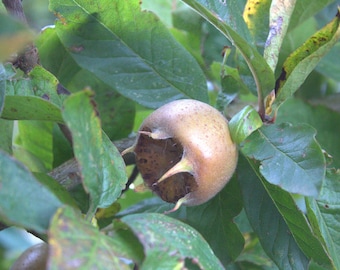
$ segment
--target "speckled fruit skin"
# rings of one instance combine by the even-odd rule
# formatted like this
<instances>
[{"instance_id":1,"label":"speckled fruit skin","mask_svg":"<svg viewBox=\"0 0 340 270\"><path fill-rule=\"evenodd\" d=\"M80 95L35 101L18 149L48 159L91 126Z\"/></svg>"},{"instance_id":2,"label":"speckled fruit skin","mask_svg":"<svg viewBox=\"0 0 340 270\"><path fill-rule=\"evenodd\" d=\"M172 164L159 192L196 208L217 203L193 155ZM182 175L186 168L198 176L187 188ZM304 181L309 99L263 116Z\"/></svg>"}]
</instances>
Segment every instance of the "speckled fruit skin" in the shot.
<instances>
[{"instance_id":1,"label":"speckled fruit skin","mask_svg":"<svg viewBox=\"0 0 340 270\"><path fill-rule=\"evenodd\" d=\"M19 257L12 266L10 270L43 270L47 269L48 249L48 244L44 243L40 243L33 246L29 248L19 256Z\"/></svg>"},{"instance_id":2,"label":"speckled fruit skin","mask_svg":"<svg viewBox=\"0 0 340 270\"><path fill-rule=\"evenodd\" d=\"M165 201L176 203L180 198L186 206L198 205L207 201L217 194L226 184L233 174L237 163L238 155L237 147L231 139L227 121L219 111L207 104L194 100L185 99L168 103L153 112L142 124L134 148L137 165L147 185ZM173 166L184 160L189 165L187 170L173 175L158 184L158 179Z\"/></svg>"}]
</instances>

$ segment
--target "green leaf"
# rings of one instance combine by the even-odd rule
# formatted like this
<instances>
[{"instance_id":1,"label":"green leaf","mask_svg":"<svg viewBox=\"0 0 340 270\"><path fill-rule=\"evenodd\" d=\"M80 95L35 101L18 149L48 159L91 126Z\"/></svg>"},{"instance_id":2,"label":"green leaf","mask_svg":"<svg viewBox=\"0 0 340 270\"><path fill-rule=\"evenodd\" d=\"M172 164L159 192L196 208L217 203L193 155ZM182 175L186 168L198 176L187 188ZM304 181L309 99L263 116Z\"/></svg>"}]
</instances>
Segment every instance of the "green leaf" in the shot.
<instances>
[{"instance_id":1,"label":"green leaf","mask_svg":"<svg viewBox=\"0 0 340 270\"><path fill-rule=\"evenodd\" d=\"M158 18L149 12L141 12L138 0L128 1L102 1L91 2L83 0L77 2L70 0L56 0L50 2L50 8L60 17L56 25L56 31L62 43L66 48L67 52L80 67L92 73L99 79L123 95L145 106L156 108L174 99L186 97L208 102L206 83L203 74L198 65L191 55L178 44Z\"/></svg>"},{"instance_id":2,"label":"green leaf","mask_svg":"<svg viewBox=\"0 0 340 270\"><path fill-rule=\"evenodd\" d=\"M0 186L3 188L0 188L0 219L9 225L13 224L42 233L46 232L49 225L50 220L55 212L62 204L57 197L44 186L36 180L32 174L20 163L0 150Z\"/></svg>"},{"instance_id":3,"label":"green leaf","mask_svg":"<svg viewBox=\"0 0 340 270\"><path fill-rule=\"evenodd\" d=\"M39 163L43 164L44 169L39 172L45 172L50 171L53 167L53 141L52 134L53 124L52 122L38 121L18 121L18 129L19 133L17 137L15 138L16 142L16 146L14 150L14 156L28 167L29 167L31 171L34 171L29 164L32 160L28 160L29 163L24 162L21 158L21 153L23 150L28 152L34 156L38 161ZM22 150L17 154L16 153L18 146Z\"/></svg>"},{"instance_id":4,"label":"green leaf","mask_svg":"<svg viewBox=\"0 0 340 270\"><path fill-rule=\"evenodd\" d=\"M200 206L186 208L186 216L180 213L179 213L177 217L190 225L202 234L204 238L209 244L217 257L218 257L225 267L239 256L244 246L244 238L237 226L234 222L234 218L241 212L242 208L241 192L236 178L234 176L223 190L208 202Z\"/></svg>"},{"instance_id":5,"label":"green leaf","mask_svg":"<svg viewBox=\"0 0 340 270\"><path fill-rule=\"evenodd\" d=\"M61 108L65 99L68 95L63 90L61 85L59 85L59 82L54 75L53 75L45 69L40 66L36 66L29 74L29 78L31 79L32 88L35 95L43 98L49 101L57 106Z\"/></svg>"},{"instance_id":6,"label":"green leaf","mask_svg":"<svg viewBox=\"0 0 340 270\"><path fill-rule=\"evenodd\" d=\"M74 199L66 189L53 178L48 175L44 173L34 173L35 178L43 185L61 201L64 205L68 205L73 207L76 209L78 208L76 203Z\"/></svg>"},{"instance_id":7,"label":"green leaf","mask_svg":"<svg viewBox=\"0 0 340 270\"><path fill-rule=\"evenodd\" d=\"M1 117L5 119L12 120L33 120L52 121L62 123L63 121L61 114L60 108L53 104L39 97L31 96L6 96L5 105Z\"/></svg>"},{"instance_id":8,"label":"green leaf","mask_svg":"<svg viewBox=\"0 0 340 270\"><path fill-rule=\"evenodd\" d=\"M15 53L24 48L25 45L33 41L34 36L32 32L25 25L9 16L0 12L0 63L8 59L11 55L11 54Z\"/></svg>"},{"instance_id":9,"label":"green leaf","mask_svg":"<svg viewBox=\"0 0 340 270\"><path fill-rule=\"evenodd\" d=\"M221 44L215 40L214 47L208 49L206 46L208 39L215 38L217 30L214 28L205 31L209 31L209 36L204 32L205 28L204 21L201 16L188 7L184 5L184 7L176 9L172 11L172 23L174 28L171 28L171 33L182 46L192 55L193 55L207 76L209 76L209 71L207 68L210 59L209 58L210 54L216 51L218 52L218 56L220 59L220 48L223 48L224 44ZM219 36L223 36L219 32L218 33ZM184 4L181 2L178 2Z\"/></svg>"},{"instance_id":10,"label":"green leaf","mask_svg":"<svg viewBox=\"0 0 340 270\"><path fill-rule=\"evenodd\" d=\"M299 124L293 125L283 123L279 125L264 126L255 132L245 140L241 147L241 151L248 157L260 161L260 171L267 181L272 184L277 185L289 192L309 196L317 197L321 187L322 181L325 175L325 159L321 149L315 138L315 130L310 126L303 124Z\"/></svg>"},{"instance_id":11,"label":"green leaf","mask_svg":"<svg viewBox=\"0 0 340 270\"><path fill-rule=\"evenodd\" d=\"M319 63L316 68L317 71L322 74L330 78L339 82L340 81L340 77L337 75L340 74L340 67L338 64L337 59L340 59L340 44L339 42L334 45L334 46L329 53L324 56Z\"/></svg>"},{"instance_id":12,"label":"green leaf","mask_svg":"<svg viewBox=\"0 0 340 270\"><path fill-rule=\"evenodd\" d=\"M269 27L268 23L270 14L269 11L272 1L270 0L264 0L260 1L254 0L248 0L245 6L243 13L243 17L254 40L255 40L258 47L264 47L269 31Z\"/></svg>"},{"instance_id":13,"label":"green leaf","mask_svg":"<svg viewBox=\"0 0 340 270\"><path fill-rule=\"evenodd\" d=\"M258 113L252 106L248 105L247 105L230 120L229 125L230 131L234 142L238 144L245 140L248 136L258 129L263 125L263 123Z\"/></svg>"},{"instance_id":14,"label":"green leaf","mask_svg":"<svg viewBox=\"0 0 340 270\"><path fill-rule=\"evenodd\" d=\"M12 154L12 147L13 125L13 121L3 120L5 119L0 119L0 135L1 133L0 140L0 149L10 154Z\"/></svg>"},{"instance_id":15,"label":"green leaf","mask_svg":"<svg viewBox=\"0 0 340 270\"><path fill-rule=\"evenodd\" d=\"M6 71L3 65L0 62L0 116L1 116L4 105L5 96L6 82Z\"/></svg>"},{"instance_id":16,"label":"green leaf","mask_svg":"<svg viewBox=\"0 0 340 270\"><path fill-rule=\"evenodd\" d=\"M283 190L279 187L271 184L261 177L258 169L258 165L253 162L248 160L254 172L262 183L267 192L269 196L273 201L277 209L284 220L295 240L297 244L303 252L309 259L313 259L314 261L328 269L332 268L332 263L329 257L327 252L322 244L316 236L312 230L310 225L305 216L299 209L296 204L291 194Z\"/></svg>"},{"instance_id":17,"label":"green leaf","mask_svg":"<svg viewBox=\"0 0 340 270\"><path fill-rule=\"evenodd\" d=\"M218 92L217 100L216 102L219 110L223 111L228 110L227 106L233 101L234 101L238 94L243 93L247 93L249 92L243 76L240 76L238 68L233 68L229 66L223 65L221 68L221 63L214 62L210 67L210 68L214 75L214 77L219 77L215 79L221 82L221 91Z\"/></svg>"},{"instance_id":18,"label":"green leaf","mask_svg":"<svg viewBox=\"0 0 340 270\"><path fill-rule=\"evenodd\" d=\"M304 102L298 99L290 99L281 106L276 119L277 124L284 122L289 122L294 125L304 123L308 124L314 127L317 131L316 138L324 150L332 156L333 160L330 166L340 167L340 142L339 138L340 128L336 123L340 123L340 114L337 112L322 105L314 106L306 102ZM331 99L336 101L336 97L331 97Z\"/></svg>"},{"instance_id":19,"label":"green leaf","mask_svg":"<svg viewBox=\"0 0 340 270\"><path fill-rule=\"evenodd\" d=\"M44 29L38 37L36 43L39 50L39 55L41 64L48 70L56 76L60 82L72 92L77 92L72 90L68 85L78 73L79 73L83 70L77 64L61 42L56 32L56 29L53 27ZM89 72L85 73L84 71L83 79L88 79L89 75L93 77L93 74ZM76 90L78 91L84 88L86 86L82 86L82 87ZM52 50L54 53L50 54Z\"/></svg>"},{"instance_id":20,"label":"green leaf","mask_svg":"<svg viewBox=\"0 0 340 270\"><path fill-rule=\"evenodd\" d=\"M196 3L203 6L216 16L221 21L225 22L232 30L236 32L244 39L249 43L253 44L253 39L246 24L242 15L244 7L241 1L235 0L224 1L214 0L202 1L204 0L197 0ZM192 7L197 4L191 2L183 1ZM197 11L196 8L193 9Z\"/></svg>"},{"instance_id":21,"label":"green leaf","mask_svg":"<svg viewBox=\"0 0 340 270\"><path fill-rule=\"evenodd\" d=\"M166 26L170 28L173 25L172 16L174 10L173 5L175 4L166 0L160 0L156 1L152 0L145 0L141 2L141 6L142 10L149 10L155 13L162 21ZM176 9L181 8L184 4L178 1L175 5L176 5Z\"/></svg>"},{"instance_id":22,"label":"green leaf","mask_svg":"<svg viewBox=\"0 0 340 270\"><path fill-rule=\"evenodd\" d=\"M72 134L74 151L76 158L80 165L84 188L91 196L92 209L93 213L97 207L104 208L112 204L120 195L121 191L125 186L127 179L124 161L116 148L104 133L101 132L100 120L96 114L92 98L93 94L90 90L85 90L72 95L65 101L63 115L65 121Z\"/></svg>"},{"instance_id":23,"label":"green leaf","mask_svg":"<svg viewBox=\"0 0 340 270\"><path fill-rule=\"evenodd\" d=\"M49 72L41 66L36 66L30 71L28 78L17 74L15 72L8 70L6 76L7 81L6 92L6 96L34 96L39 97L50 102L58 107L62 107L63 100L67 97L66 93L63 90L56 77Z\"/></svg>"},{"instance_id":24,"label":"green leaf","mask_svg":"<svg viewBox=\"0 0 340 270\"><path fill-rule=\"evenodd\" d=\"M308 216L314 229L319 235L320 239L327 248L334 263L335 269L340 269L340 225L340 171L328 170L327 174L321 190L320 195L317 199L308 198L307 202Z\"/></svg>"},{"instance_id":25,"label":"green leaf","mask_svg":"<svg viewBox=\"0 0 340 270\"><path fill-rule=\"evenodd\" d=\"M114 88L110 85L106 85L101 81L92 73L84 69L77 65L60 41L54 28L49 28L44 30L37 42L39 49L40 60L45 67L58 77L61 83L71 92L76 92L89 86L96 93L94 98L98 106L98 110L101 117L102 127L111 140L117 140L128 136L131 132L134 121L135 111L135 104L132 100L128 99L116 92ZM54 55L51 55L50 51L54 51Z\"/></svg>"},{"instance_id":26,"label":"green leaf","mask_svg":"<svg viewBox=\"0 0 340 270\"><path fill-rule=\"evenodd\" d=\"M238 13L232 14L228 13L224 4L231 2L236 5L236 1L219 1L215 0L205 1L185 0L183 1L195 10L203 17L218 29L221 33L225 35L240 52L247 63L250 70L256 83L257 91L258 95L262 95L261 100L273 89L275 81L273 72L267 63L254 46L249 45L246 38L247 34L243 33L246 36L242 36L242 29L244 29L245 23L243 22L244 26L239 26L242 28L233 28L232 18L237 16ZM256 93L255 89L249 89L254 93ZM238 26L243 24L237 24Z\"/></svg>"},{"instance_id":27,"label":"green leaf","mask_svg":"<svg viewBox=\"0 0 340 270\"><path fill-rule=\"evenodd\" d=\"M130 250L125 248L124 244L121 244L119 240L107 236L102 233L96 228L83 220L82 216L77 212L70 208L65 207L58 210L52 220L49 232L49 239L50 255L48 268L53 270L62 269L131 269L127 262L131 257Z\"/></svg>"},{"instance_id":28,"label":"green leaf","mask_svg":"<svg viewBox=\"0 0 340 270\"><path fill-rule=\"evenodd\" d=\"M97 79L86 70L80 70L73 78L71 83L66 86L71 90L77 89L76 91L90 85L92 90L95 91L95 95L94 99L97 104L98 111L101 118L101 124L104 131L110 138L111 140L115 140L127 137L131 133L134 121L135 111L135 102L121 95Z\"/></svg>"},{"instance_id":29,"label":"green leaf","mask_svg":"<svg viewBox=\"0 0 340 270\"><path fill-rule=\"evenodd\" d=\"M240 155L239 164L237 171L242 192L244 205L249 221L254 231L258 236L264 250L280 269L288 270L293 269L299 270L303 269L307 269L308 260L299 248L297 244L289 230L288 226L264 188L259 179L244 157Z\"/></svg>"},{"instance_id":30,"label":"green leaf","mask_svg":"<svg viewBox=\"0 0 340 270\"><path fill-rule=\"evenodd\" d=\"M217 257L218 257L225 267L239 256L244 246L244 239L237 226L234 222L234 218L239 214L242 208L241 196L239 187L237 183L236 178L232 178L225 188L212 199L206 203L199 206L191 207L180 206L182 207L175 212L167 214L169 216L178 219L190 225L200 233L208 243ZM117 217L125 216L138 213L163 213L173 208L172 204L166 203L157 197L144 200L120 212Z\"/></svg>"},{"instance_id":31,"label":"green leaf","mask_svg":"<svg viewBox=\"0 0 340 270\"><path fill-rule=\"evenodd\" d=\"M272 107L275 113L278 108L287 98L291 97L296 90L300 87L310 73L317 65L323 56L330 51L330 50L340 38L340 30L339 26L340 16L340 11L338 11L337 16L327 25L312 36L301 46L290 55L284 62L280 76L276 83L275 89L276 93L276 98Z\"/></svg>"},{"instance_id":32,"label":"green leaf","mask_svg":"<svg viewBox=\"0 0 340 270\"><path fill-rule=\"evenodd\" d=\"M224 269L223 267L212 251L207 243L204 239L198 232L188 225L162 214L152 213L144 214L135 214L126 216L121 219L128 225L139 239L144 247L148 268L141 268L144 269L158 269L158 265L167 265L172 269L177 266L183 265L184 259L188 258L201 269ZM155 255L160 259L156 260ZM164 256L159 258L159 254Z\"/></svg>"},{"instance_id":33,"label":"green leaf","mask_svg":"<svg viewBox=\"0 0 340 270\"><path fill-rule=\"evenodd\" d=\"M63 126L55 124L53 130L53 168L55 168L59 166L63 163L73 158L73 151L71 143L65 136L65 135L61 130L61 128L65 128Z\"/></svg>"},{"instance_id":34,"label":"green leaf","mask_svg":"<svg viewBox=\"0 0 340 270\"><path fill-rule=\"evenodd\" d=\"M133 232L126 224L119 220L115 219L113 221L113 230L110 231L109 235L114 241L119 242L120 248L130 255L129 257L138 265L141 265L143 260L145 256L143 246ZM130 252L126 252L125 250L129 251Z\"/></svg>"},{"instance_id":35,"label":"green leaf","mask_svg":"<svg viewBox=\"0 0 340 270\"><path fill-rule=\"evenodd\" d=\"M331 0L314 1L306 0L297 0L296 3L294 11L292 15L291 21L289 26L290 30L298 26L306 20L317 13L317 12L321 10L331 3L337 1Z\"/></svg>"}]
</instances>

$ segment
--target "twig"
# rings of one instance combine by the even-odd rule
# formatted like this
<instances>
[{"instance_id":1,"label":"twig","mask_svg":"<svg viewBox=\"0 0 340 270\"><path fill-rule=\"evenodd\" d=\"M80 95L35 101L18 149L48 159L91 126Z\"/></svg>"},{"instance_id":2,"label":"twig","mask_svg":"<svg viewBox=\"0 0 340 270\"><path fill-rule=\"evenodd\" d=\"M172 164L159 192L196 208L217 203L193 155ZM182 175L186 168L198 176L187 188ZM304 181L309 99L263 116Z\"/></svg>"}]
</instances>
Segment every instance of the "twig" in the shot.
<instances>
[{"instance_id":1,"label":"twig","mask_svg":"<svg viewBox=\"0 0 340 270\"><path fill-rule=\"evenodd\" d=\"M67 161L58 167L53 170L48 174L68 190L72 190L75 187L81 183L82 179L81 180L80 170L77 162L75 158ZM119 152L121 152L126 149L132 146L135 140L135 136L131 138L128 138L112 142L117 148ZM126 165L130 165L135 163L134 153L129 153L123 156Z\"/></svg>"},{"instance_id":2,"label":"twig","mask_svg":"<svg viewBox=\"0 0 340 270\"><path fill-rule=\"evenodd\" d=\"M3 3L8 13L12 15L14 17L18 19L24 23L27 24L27 20L23 10L22 3L22 1L20 0L2 0Z\"/></svg>"},{"instance_id":3,"label":"twig","mask_svg":"<svg viewBox=\"0 0 340 270\"><path fill-rule=\"evenodd\" d=\"M134 167L130 175L126 184L125 190L124 188L122 191L123 193L127 191L128 190L130 185L135 181L139 173L139 171L137 167L138 166L134 166Z\"/></svg>"}]
</instances>

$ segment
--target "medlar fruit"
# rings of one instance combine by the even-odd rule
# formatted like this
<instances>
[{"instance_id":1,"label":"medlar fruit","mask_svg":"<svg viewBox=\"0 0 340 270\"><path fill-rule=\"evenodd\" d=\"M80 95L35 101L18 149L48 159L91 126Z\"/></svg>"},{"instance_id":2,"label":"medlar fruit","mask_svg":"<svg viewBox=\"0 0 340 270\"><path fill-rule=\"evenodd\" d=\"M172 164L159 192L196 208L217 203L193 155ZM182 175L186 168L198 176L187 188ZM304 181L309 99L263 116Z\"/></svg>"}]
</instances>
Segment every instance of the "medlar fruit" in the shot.
<instances>
[{"instance_id":1,"label":"medlar fruit","mask_svg":"<svg viewBox=\"0 0 340 270\"><path fill-rule=\"evenodd\" d=\"M134 145L121 153L134 152L136 157L136 164L147 186L165 201L176 204L173 211L179 208L182 203L188 206L198 205L208 201L220 191L230 179L236 167L238 156L237 148L230 136L227 120L214 108L202 102L194 100L177 100L169 103L154 111L150 116L145 119L140 128Z\"/></svg>"},{"instance_id":2,"label":"medlar fruit","mask_svg":"<svg viewBox=\"0 0 340 270\"><path fill-rule=\"evenodd\" d=\"M21 254L17 260L14 263L11 268L11 270L43 270L47 269L48 251L48 244L44 243L39 243L29 248Z\"/></svg>"}]
</instances>

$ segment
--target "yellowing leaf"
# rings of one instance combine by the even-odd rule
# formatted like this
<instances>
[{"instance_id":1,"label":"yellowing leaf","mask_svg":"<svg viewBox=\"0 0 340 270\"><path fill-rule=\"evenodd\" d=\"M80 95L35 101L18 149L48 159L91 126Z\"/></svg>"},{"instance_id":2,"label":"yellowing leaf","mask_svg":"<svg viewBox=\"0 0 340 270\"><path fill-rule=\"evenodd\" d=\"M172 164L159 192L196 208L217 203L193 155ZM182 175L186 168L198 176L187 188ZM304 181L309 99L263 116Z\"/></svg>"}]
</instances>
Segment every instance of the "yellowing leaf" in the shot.
<instances>
[{"instance_id":1,"label":"yellowing leaf","mask_svg":"<svg viewBox=\"0 0 340 270\"><path fill-rule=\"evenodd\" d=\"M340 11L338 10L336 17L328 24L311 37L300 47L289 56L284 63L280 76L276 82L275 90L276 92L276 99L273 104L273 109L275 114L279 106L297 90L305 80L310 73L316 66L324 55L330 51L330 50L340 38L340 30L339 26L340 18Z\"/></svg>"}]
</instances>

